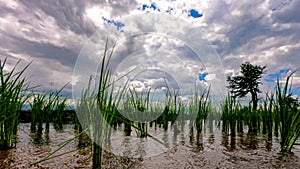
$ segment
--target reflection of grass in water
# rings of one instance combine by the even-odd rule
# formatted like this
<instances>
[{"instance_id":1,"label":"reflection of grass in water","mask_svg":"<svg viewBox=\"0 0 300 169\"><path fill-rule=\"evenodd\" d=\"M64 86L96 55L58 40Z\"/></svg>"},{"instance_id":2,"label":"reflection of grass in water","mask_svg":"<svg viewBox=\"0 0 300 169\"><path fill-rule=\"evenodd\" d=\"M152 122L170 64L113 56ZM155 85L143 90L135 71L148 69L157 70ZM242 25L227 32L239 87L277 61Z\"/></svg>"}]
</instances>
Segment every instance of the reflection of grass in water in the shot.
<instances>
[{"instance_id":1,"label":"reflection of grass in water","mask_svg":"<svg viewBox=\"0 0 300 169\"><path fill-rule=\"evenodd\" d=\"M29 87L24 77L22 80L21 76L30 64L26 66L20 71L16 73L16 68L20 61L18 61L11 71L5 73L5 66L7 58L2 63L0 59L0 148L1 150L10 148L14 146L16 142L17 134L17 130L19 122L19 117L21 109L23 104L27 98L24 98L24 93Z\"/></svg>"}]
</instances>

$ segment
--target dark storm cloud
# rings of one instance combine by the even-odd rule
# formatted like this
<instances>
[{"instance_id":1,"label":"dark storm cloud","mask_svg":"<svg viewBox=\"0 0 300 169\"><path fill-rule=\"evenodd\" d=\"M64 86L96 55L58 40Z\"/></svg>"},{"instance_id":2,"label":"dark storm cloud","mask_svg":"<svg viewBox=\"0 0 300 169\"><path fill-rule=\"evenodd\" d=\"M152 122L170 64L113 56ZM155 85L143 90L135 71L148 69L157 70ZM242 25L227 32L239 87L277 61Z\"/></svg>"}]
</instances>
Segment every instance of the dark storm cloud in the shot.
<instances>
[{"instance_id":1,"label":"dark storm cloud","mask_svg":"<svg viewBox=\"0 0 300 169\"><path fill-rule=\"evenodd\" d=\"M6 7L2 6L0 6L0 16L1 18L5 17L10 14L16 15L17 14L16 11L11 8Z\"/></svg>"},{"instance_id":2,"label":"dark storm cloud","mask_svg":"<svg viewBox=\"0 0 300 169\"><path fill-rule=\"evenodd\" d=\"M35 9L39 9L46 13L48 15L53 17L56 21L60 28L64 30L69 29L76 33L77 34L83 34L89 36L93 34L97 28L96 27L92 21L86 18L85 17L85 9L90 5L89 1L81 0L53 0L49 1L33 0L21 0L19 1L34 13Z\"/></svg>"},{"instance_id":3,"label":"dark storm cloud","mask_svg":"<svg viewBox=\"0 0 300 169\"><path fill-rule=\"evenodd\" d=\"M54 17L61 29L69 29L78 34L85 34L90 37L97 29L93 22L85 17L85 10L90 7L97 6L101 8L106 7L111 7L112 9L111 13L111 17L121 16L129 13L132 9L136 8L137 4L135 0L124 1L120 0L108 0L110 1L102 0L95 0L91 1L81 0L53 0L49 1L33 0L21 0L21 3L25 5L29 9L40 9L48 15Z\"/></svg>"},{"instance_id":4,"label":"dark storm cloud","mask_svg":"<svg viewBox=\"0 0 300 169\"><path fill-rule=\"evenodd\" d=\"M42 43L31 41L30 40L19 37L11 36L7 36L4 40L4 37L0 42L1 46L8 49L13 49L11 50L13 53L20 54L25 54L28 56L35 58L42 58L53 59L58 61L62 63L61 64L66 66L73 67L75 63L78 53L75 52L67 48L63 47L59 47L49 43Z\"/></svg>"},{"instance_id":5,"label":"dark storm cloud","mask_svg":"<svg viewBox=\"0 0 300 169\"><path fill-rule=\"evenodd\" d=\"M91 1L81 0L19 0L16 8L12 8L4 3L0 3L0 34L1 38L0 45L0 49L1 57L16 57L24 55L24 57L31 57L39 61L39 66L47 70L34 69L38 71L39 75L35 80L42 82L47 81L52 74L51 69L60 70L60 65L68 67L63 70L72 74L72 69L81 48L85 40L96 31L104 27L95 24L93 19L88 17L86 11L91 8L95 7L105 14L105 18L118 21L119 17L128 15L133 10L141 6L134 0L95 0ZM210 1L209 7L203 11L203 16L198 21L203 22L205 31L215 37L212 42L222 59L225 70L236 72L239 70L239 65L245 61L252 61L264 65L268 65L268 73L273 73L280 69L295 69L299 68L300 34L300 17L298 17L298 8L300 5L300 1L296 0L290 1L274 0L267 2L260 0L259 1L235 0L230 1L224 0ZM113 59L113 63L119 63L128 56L137 51L145 51L145 40L135 41L136 45L129 39L113 53L119 57ZM136 21L137 27L146 32L155 32L156 30L152 23L145 23ZM179 54L191 56L191 60L193 55L189 49L179 49ZM58 63L52 65L47 63L52 62ZM253 60L255 54L258 59ZM65 74L65 79L70 74ZM99 17L99 23L103 19ZM269 41L264 41L267 39L272 39ZM278 50L281 46L283 50Z\"/></svg>"},{"instance_id":6,"label":"dark storm cloud","mask_svg":"<svg viewBox=\"0 0 300 169\"><path fill-rule=\"evenodd\" d=\"M116 50L114 51L113 56L114 56L111 62L111 66L114 68L116 68L120 62L121 63L124 60L129 56L135 53L138 54L138 52L145 52L144 46L143 46L145 43L145 38L142 34L141 36L137 35L135 36L130 37L126 39L125 40L125 41L121 43L116 46Z\"/></svg>"},{"instance_id":7,"label":"dark storm cloud","mask_svg":"<svg viewBox=\"0 0 300 169\"><path fill-rule=\"evenodd\" d=\"M221 0L221 1L211 3L211 11L215 11L209 13L205 21L209 24L225 25L230 28L222 30L220 32L225 34L229 41L229 42L217 40L212 43L217 45L217 50L221 55L221 56L230 54L236 50L241 46L246 44L252 39L258 36L268 34L270 31L270 25L264 22L266 15L260 12L255 12L261 4L262 1L257 1L250 3L227 3ZM238 15L234 15L235 10L237 10L241 13Z\"/></svg>"},{"instance_id":8,"label":"dark storm cloud","mask_svg":"<svg viewBox=\"0 0 300 169\"><path fill-rule=\"evenodd\" d=\"M289 3L281 7L281 9L275 10L274 11L272 15L273 19L274 17L275 22L286 23L298 23L300 22L300 18L298 14L299 13L300 1L298 0L294 0Z\"/></svg>"},{"instance_id":9,"label":"dark storm cloud","mask_svg":"<svg viewBox=\"0 0 300 169\"><path fill-rule=\"evenodd\" d=\"M263 25L262 26L259 22L260 18L255 20L249 19L244 20L244 22L233 26L235 26L235 27L227 33L228 39L229 37L229 42L228 47L232 50L234 50L238 48L243 45L247 44L250 40L262 34L270 32L269 31L269 29Z\"/></svg>"}]
</instances>

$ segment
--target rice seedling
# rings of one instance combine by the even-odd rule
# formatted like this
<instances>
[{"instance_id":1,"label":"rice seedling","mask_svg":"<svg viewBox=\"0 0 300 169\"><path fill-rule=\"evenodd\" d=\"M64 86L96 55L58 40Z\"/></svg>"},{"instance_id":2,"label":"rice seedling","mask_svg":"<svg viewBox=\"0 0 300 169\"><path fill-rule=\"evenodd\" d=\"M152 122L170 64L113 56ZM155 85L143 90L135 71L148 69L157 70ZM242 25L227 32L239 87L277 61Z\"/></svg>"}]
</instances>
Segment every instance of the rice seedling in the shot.
<instances>
[{"instance_id":1,"label":"rice seedling","mask_svg":"<svg viewBox=\"0 0 300 169\"><path fill-rule=\"evenodd\" d=\"M235 135L235 130L237 115L237 106L236 99L228 94L227 99L226 97L225 102L222 106L222 118L221 116L222 123L222 132L227 134L228 133L230 128L231 135Z\"/></svg>"},{"instance_id":2,"label":"rice seedling","mask_svg":"<svg viewBox=\"0 0 300 169\"><path fill-rule=\"evenodd\" d=\"M243 111L243 115L245 124L248 126L248 133L257 134L258 131L259 133L260 116L260 112L258 110L254 110L250 104L248 105L250 106L246 106L242 107L240 111Z\"/></svg>"},{"instance_id":3,"label":"rice seedling","mask_svg":"<svg viewBox=\"0 0 300 169\"><path fill-rule=\"evenodd\" d=\"M21 60L18 61L11 71L5 73L5 67L7 59L4 59L4 61L0 60L0 150L12 148L16 144L17 134L17 128L18 130L20 112L23 104L26 101L27 97L25 97L25 92L29 89L29 85L26 81L26 79L21 77L25 70L29 67L30 63L21 70L16 72L17 67Z\"/></svg>"},{"instance_id":4,"label":"rice seedling","mask_svg":"<svg viewBox=\"0 0 300 169\"><path fill-rule=\"evenodd\" d=\"M146 117L150 115L149 111L148 113L150 106L149 107L150 97L150 89L149 88L145 94L142 92L139 94L134 87L131 89L129 89L129 93L130 93L128 98L133 106L134 110L129 110L134 117L133 118L138 120L137 124L138 130L136 130L138 137L144 138L142 137L147 137L147 130L148 126L147 121L148 119L146 118L152 118L150 117Z\"/></svg>"},{"instance_id":5,"label":"rice seedling","mask_svg":"<svg viewBox=\"0 0 300 169\"><path fill-rule=\"evenodd\" d=\"M281 146L281 151L289 153L291 150L295 142L300 135L300 111L299 109L300 105L298 99L292 97L291 86L289 86L290 80L292 76L295 72L292 72L287 78L284 86L280 86L279 80L277 80L276 97L276 105L277 109L276 110L279 115L280 120L280 124L279 126L280 130Z\"/></svg>"},{"instance_id":6,"label":"rice seedling","mask_svg":"<svg viewBox=\"0 0 300 169\"><path fill-rule=\"evenodd\" d=\"M177 135L179 131L177 127L177 119L180 114L183 113L182 110L183 104L179 98L179 90L175 89L173 90L173 94L171 94L169 87L167 87L168 91L167 92L167 100L168 100L167 104L170 104L170 109L168 115L169 119L170 117L169 121L171 121L171 125L173 128L174 132L174 136L176 136Z\"/></svg>"},{"instance_id":7,"label":"rice seedling","mask_svg":"<svg viewBox=\"0 0 300 169\"><path fill-rule=\"evenodd\" d=\"M263 102L263 105L259 108L261 120L263 124L262 131L263 134L268 134L269 138L270 137L272 136L273 122L274 117L273 113L274 101L274 95L272 92L269 96L269 93L266 93L266 98Z\"/></svg>"},{"instance_id":8,"label":"rice seedling","mask_svg":"<svg viewBox=\"0 0 300 169\"><path fill-rule=\"evenodd\" d=\"M155 112L161 112L159 113L163 112L163 108L164 106L159 100L156 104L152 104L152 106L151 110L153 110ZM158 126L157 125L162 123L162 113L158 118L154 120L154 126L155 124L154 128L157 129ZM151 126L151 123L150 124Z\"/></svg>"},{"instance_id":9,"label":"rice seedling","mask_svg":"<svg viewBox=\"0 0 300 169\"><path fill-rule=\"evenodd\" d=\"M62 128L62 116L64 111L66 107L66 98L62 99L61 98L60 93L66 85L64 87L59 90L55 91L50 91L49 93L45 92L43 93L33 94L33 102L29 104L31 108L31 132L35 132L36 130L36 124L38 129L37 131L38 133L42 133L43 128L42 126L44 122L45 124L45 131L49 131L50 122L53 121L55 125L55 129L61 130Z\"/></svg>"},{"instance_id":10,"label":"rice seedling","mask_svg":"<svg viewBox=\"0 0 300 169\"><path fill-rule=\"evenodd\" d=\"M114 118L107 113L109 113L108 109L110 108L107 104L111 105L112 104L112 100L111 96L108 100L108 88L111 84L110 85L111 75L111 71L108 66L110 58L111 58L113 50L111 52L109 56L107 58L108 44L106 42L105 47L104 54L102 59L101 66L99 81L98 88L96 95L96 99L92 98L92 102L87 105L92 107L89 110L89 116L92 116L90 120L92 125L93 135L93 168L101 168L102 148L103 139L108 128L106 121L104 119L111 121L109 118ZM97 109L95 110L92 109ZM100 117L105 117L103 118Z\"/></svg>"},{"instance_id":11,"label":"rice seedling","mask_svg":"<svg viewBox=\"0 0 300 169\"><path fill-rule=\"evenodd\" d=\"M191 125L192 124L190 133L193 134L194 132L193 128L195 127L196 129L196 133L197 143L199 143L200 134L201 134L203 126L203 122L207 117L211 109L211 105L209 101L209 94L210 88L206 89L208 90L199 91L195 86L195 92L191 99L190 98L189 109L190 113L189 114L193 117L195 117L195 121L191 121Z\"/></svg>"},{"instance_id":12,"label":"rice seedling","mask_svg":"<svg viewBox=\"0 0 300 169\"><path fill-rule=\"evenodd\" d=\"M178 119L177 122L178 122L180 126L180 130L183 131L186 123L185 124L186 118L186 106L183 102L179 102L179 111L178 109L179 114L177 118Z\"/></svg>"},{"instance_id":13,"label":"rice seedling","mask_svg":"<svg viewBox=\"0 0 300 169\"><path fill-rule=\"evenodd\" d=\"M104 133L103 134L102 130L106 126L102 127L102 125L103 119L100 119L99 114L100 116L100 111L97 107L97 97L95 91L90 92L90 82L89 85L87 89L83 91L83 92L80 99L77 103L76 110L77 116L80 121L81 125L80 129L84 128L88 129L85 131L88 132L93 142L92 141L91 149L93 152L92 161L93 159L93 168L100 168L101 166L102 147L101 146Z\"/></svg>"},{"instance_id":14,"label":"rice seedling","mask_svg":"<svg viewBox=\"0 0 300 169\"><path fill-rule=\"evenodd\" d=\"M170 122L170 124L173 129L175 138L178 133L178 130L176 120L178 118L179 114L181 111L181 107L182 105L180 100L179 99L179 90L174 88L172 92L171 89L170 89L165 79L165 83L167 87L167 90L165 94L165 102L164 107L165 107L162 113L162 117L163 127L165 131L167 131L169 122Z\"/></svg>"},{"instance_id":15,"label":"rice seedling","mask_svg":"<svg viewBox=\"0 0 300 169\"><path fill-rule=\"evenodd\" d=\"M93 153L92 159L93 163L93 168L101 168L102 148L105 140L108 144L110 143L111 125L116 124L119 114L117 108L123 95L125 88L118 90L117 94L113 94L114 88L114 84L115 82L112 78L111 70L109 68L109 62L112 55L113 49L108 55L108 45L106 42L105 46L104 53L101 63L101 68L100 72L99 81L96 89L91 90L91 78L87 89L83 91L83 93L78 104L76 112L79 117L81 124L84 128L88 128L89 135L92 137L93 141L92 145Z\"/></svg>"},{"instance_id":16,"label":"rice seedling","mask_svg":"<svg viewBox=\"0 0 300 169\"><path fill-rule=\"evenodd\" d=\"M50 91L50 93L48 95L45 106L43 112L44 112L46 116L45 118L46 126L46 130L49 130L49 124L51 120L53 121L55 128L55 129L60 130L62 129L62 116L66 107L66 98L60 95L60 94L67 85L66 83L62 88L58 90Z\"/></svg>"},{"instance_id":17,"label":"rice seedling","mask_svg":"<svg viewBox=\"0 0 300 169\"><path fill-rule=\"evenodd\" d=\"M102 154L102 146L106 146L104 143L110 144L111 127L121 121L126 122L122 116L120 115L118 107L119 107L120 103L129 103L123 100L127 96L125 92L127 88L127 83L123 86L119 88L116 92L114 87L115 83L118 79L112 79L112 73L110 68L109 70L109 62L111 58L113 50L108 55L108 45L106 42L102 61L101 59L101 64L98 82L93 89L92 82L92 75L89 82L87 88L82 91L82 94L76 105L76 111L77 117L81 124L81 133L87 132L91 138L92 141L90 146L92 150L92 161L93 165L92 168L101 168ZM129 128L133 127L135 129L142 134L155 140L160 143L164 145L161 141L150 135L141 126L136 126L129 120ZM69 140L45 158L37 163L63 155L67 153L73 152L73 150L59 155L53 156L52 155L72 140ZM148 99L144 99L136 108L140 110L146 110L144 102L148 103ZM120 161L117 157L113 155L119 163ZM120 163L123 167L125 166L121 163Z\"/></svg>"},{"instance_id":18,"label":"rice seedling","mask_svg":"<svg viewBox=\"0 0 300 169\"><path fill-rule=\"evenodd\" d=\"M65 98L61 99L57 99L55 105L56 109L53 112L53 116L52 114L53 120L54 128L58 130L62 130L63 127L62 126L63 122L62 117L63 119L63 115L67 105L66 104L67 99Z\"/></svg>"},{"instance_id":19,"label":"rice seedling","mask_svg":"<svg viewBox=\"0 0 300 169\"><path fill-rule=\"evenodd\" d=\"M215 119L215 115L216 113L212 108L209 114L208 115L207 121L208 120L209 133L213 133L213 123Z\"/></svg>"},{"instance_id":20,"label":"rice seedling","mask_svg":"<svg viewBox=\"0 0 300 169\"><path fill-rule=\"evenodd\" d=\"M243 134L244 130L243 131L244 127L244 120L245 120L244 118L245 114L244 116L245 112L244 109L240 103L238 103L237 108L238 109L237 114L237 131L239 135Z\"/></svg>"},{"instance_id":21,"label":"rice seedling","mask_svg":"<svg viewBox=\"0 0 300 169\"><path fill-rule=\"evenodd\" d=\"M41 133L42 131L43 115L44 114L40 112L42 112L44 108L45 100L46 95L44 94L36 94L32 96L34 96L34 99L32 103L30 103L31 111L31 126L30 128L32 133L36 132L36 127L38 124L38 133Z\"/></svg>"}]
</instances>

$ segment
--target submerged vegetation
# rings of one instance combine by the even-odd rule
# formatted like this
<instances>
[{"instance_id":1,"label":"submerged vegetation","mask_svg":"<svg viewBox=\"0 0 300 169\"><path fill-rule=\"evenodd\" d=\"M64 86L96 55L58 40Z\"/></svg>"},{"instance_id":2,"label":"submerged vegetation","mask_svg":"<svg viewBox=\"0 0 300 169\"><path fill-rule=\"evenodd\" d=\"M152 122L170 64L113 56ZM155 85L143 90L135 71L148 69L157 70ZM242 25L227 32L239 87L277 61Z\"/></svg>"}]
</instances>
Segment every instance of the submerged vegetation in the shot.
<instances>
[{"instance_id":1,"label":"submerged vegetation","mask_svg":"<svg viewBox=\"0 0 300 169\"><path fill-rule=\"evenodd\" d=\"M79 134L62 145L64 146L74 139L81 139L84 134L88 134L91 138L86 140L88 148L92 155L93 168L101 168L103 147L111 146L111 140L112 131L123 125L124 136L132 136L131 130L136 130L136 136L142 139L149 138L163 144L165 144L149 134L149 128L154 126L155 130L161 129L168 132L170 128L174 131L174 135L184 128L185 122L188 121L191 141L195 136L197 145L201 146L201 135L204 125L207 121L211 127L214 120L218 120L224 135L230 134L233 138L237 134L249 133L253 135L262 134L270 138L274 136L280 138L281 151L290 153L294 144L300 135L300 104L298 99L292 96L291 83L292 72L282 86L278 78L274 91L266 92L264 97L260 101L258 96L261 77L266 67L254 66L247 62L241 65L242 75L228 78L229 88L228 96L220 106L216 108L211 104L210 87L204 88L195 87L193 94L186 103L181 99L179 90L169 88L166 81L165 98L157 102L151 102L151 89L141 93L127 82L119 88L114 85L118 79L113 79L109 64L113 50L108 54L107 45L102 59L99 80L93 85L94 80L91 76L89 84L76 104L77 121L76 125ZM30 103L31 121L31 133L42 133L44 123L49 133L49 123L53 123L56 130L62 130L62 118L67 105L65 99L61 94L64 87L59 90L41 93L30 92L29 83L21 76L28 66L16 73L16 66L9 72L5 72L6 58L2 64L0 59L0 76L1 80L0 93L0 150L12 148L16 144L19 119L22 106L29 98L33 98ZM250 93L251 97L249 104L242 103L239 98L244 97ZM126 112L131 118L127 118L121 113ZM37 163L50 159L50 154L44 159ZM80 145L85 145L80 140ZM51 155L58 151L56 149ZM157 118L152 119L153 115ZM119 161L118 157L114 157Z\"/></svg>"}]
</instances>

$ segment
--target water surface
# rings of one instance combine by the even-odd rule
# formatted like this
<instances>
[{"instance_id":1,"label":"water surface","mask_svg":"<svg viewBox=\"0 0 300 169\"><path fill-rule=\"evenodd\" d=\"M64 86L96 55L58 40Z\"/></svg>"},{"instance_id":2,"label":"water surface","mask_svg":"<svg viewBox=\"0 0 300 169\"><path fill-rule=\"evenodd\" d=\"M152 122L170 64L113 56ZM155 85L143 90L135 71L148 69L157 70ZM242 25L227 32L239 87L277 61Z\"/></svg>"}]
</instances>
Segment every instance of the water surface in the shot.
<instances>
[{"instance_id":1,"label":"water surface","mask_svg":"<svg viewBox=\"0 0 300 169\"><path fill-rule=\"evenodd\" d=\"M165 132L161 129L149 128L150 134L154 136L168 146L167 147L150 138L137 138L134 129L130 137L124 136L122 126L118 127L117 130L112 132L111 143L110 150L115 153L128 168L225 168L300 168L300 146L296 144L292 150L293 154L285 155L281 154L279 141L277 137L269 138L263 135L238 134L235 137L223 134L215 122L203 128L203 133L198 140L194 137L190 137L189 127L187 123L183 128L178 127L179 132L174 132L174 127ZM30 133L30 123L22 123L19 127L18 136L19 138L16 147L10 150L0 151L0 168L58 168L62 169L67 168L91 168L90 151L88 147L78 147L79 141L77 138L55 154L57 154L73 150L74 152L55 158L34 166L31 164L45 157L51 152L58 148L60 144L67 140L72 138L77 134L73 124L65 124L62 131L56 131L51 124L49 132L45 132L41 135ZM111 153L105 151L103 154L103 168L121 168L117 161ZM73 155L80 154L76 156Z\"/></svg>"}]
</instances>

